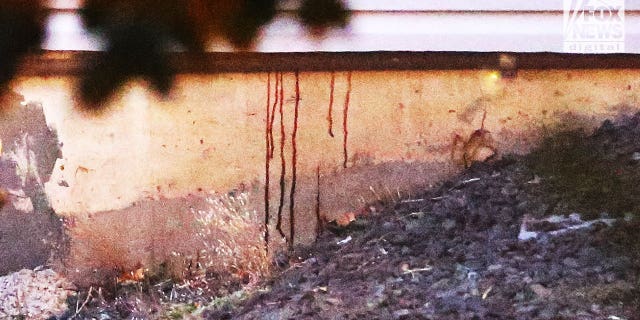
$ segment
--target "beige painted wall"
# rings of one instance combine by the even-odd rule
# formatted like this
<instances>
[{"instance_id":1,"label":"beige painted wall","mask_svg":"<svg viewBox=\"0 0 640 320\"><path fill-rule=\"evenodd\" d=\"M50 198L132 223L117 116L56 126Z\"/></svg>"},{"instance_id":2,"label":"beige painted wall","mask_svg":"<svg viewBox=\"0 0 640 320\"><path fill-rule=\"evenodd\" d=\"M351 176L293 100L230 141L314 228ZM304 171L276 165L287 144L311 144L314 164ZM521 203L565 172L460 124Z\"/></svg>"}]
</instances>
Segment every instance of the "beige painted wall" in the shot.
<instances>
[{"instance_id":1,"label":"beige painted wall","mask_svg":"<svg viewBox=\"0 0 640 320\"><path fill-rule=\"evenodd\" d=\"M317 189L316 168L320 168L320 211L330 217L356 209L379 196L406 195L412 189L423 187L458 170L450 159L453 136L457 133L465 139L481 125L483 109L487 111L485 128L491 131L500 153L527 151L539 138L543 129L559 125L592 127L605 118L638 105L640 97L640 70L573 70L519 71L516 78L503 79L493 70L458 71L415 71L353 72L348 118L347 168L343 169L343 115L347 83L347 72L336 72L333 112L333 138L328 133L328 113L331 73L303 73L299 75L300 97L297 139L297 185L295 209L303 239L312 238ZM17 80L14 88L29 100L42 101L48 119L58 130L64 157L56 166L47 190L56 212L69 215L126 208L142 199L174 198L206 190L226 191L243 185L253 192L255 208L264 209L265 154L267 78L271 79L271 104L274 98L275 74L247 74L179 75L171 98L163 101L145 90L142 82L127 85L105 115L95 118L78 111L74 105L73 78L60 77L24 78ZM291 135L294 121L295 74L284 73L284 111L286 178L285 209L291 186ZM277 112L273 130L275 152L270 164L270 213L276 214L280 195L280 120ZM59 186L63 179L70 187Z\"/></svg>"}]
</instances>

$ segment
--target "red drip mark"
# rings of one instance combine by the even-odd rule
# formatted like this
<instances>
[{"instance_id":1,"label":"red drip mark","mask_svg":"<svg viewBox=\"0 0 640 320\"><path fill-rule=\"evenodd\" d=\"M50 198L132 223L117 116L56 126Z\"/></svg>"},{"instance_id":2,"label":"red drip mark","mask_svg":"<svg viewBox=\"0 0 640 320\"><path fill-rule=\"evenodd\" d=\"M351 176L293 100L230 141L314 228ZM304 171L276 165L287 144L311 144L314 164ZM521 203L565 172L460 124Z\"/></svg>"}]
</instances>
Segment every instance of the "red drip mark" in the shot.
<instances>
[{"instance_id":1,"label":"red drip mark","mask_svg":"<svg viewBox=\"0 0 640 320\"><path fill-rule=\"evenodd\" d=\"M282 84L283 84L283 75L281 72L279 75L281 84L279 93L280 97L279 101L280 129L280 158L281 164L280 183L279 181L280 189L280 195L277 218L277 223L276 230L280 233L281 237L286 239L285 234L282 229L282 213L284 204L285 190L286 161L284 155L284 147L286 139L283 112L284 92Z\"/></svg>"},{"instance_id":2,"label":"red drip mark","mask_svg":"<svg viewBox=\"0 0 640 320\"><path fill-rule=\"evenodd\" d=\"M270 73L268 73L267 90L266 117L265 142L265 184L264 197L265 209L264 232L265 249L268 253L269 235L270 205L269 203L270 167L270 160L271 158L269 152L272 146L272 140L269 138L272 138L271 128L269 123L270 113L270 105L271 83Z\"/></svg>"},{"instance_id":3,"label":"red drip mark","mask_svg":"<svg viewBox=\"0 0 640 320\"><path fill-rule=\"evenodd\" d=\"M279 80L277 73L275 77L276 80L274 92L275 99L270 113L271 117L269 119L268 117L269 125L269 138L270 142L269 157L273 159L274 148L273 127L275 116L275 112L276 106L278 103L278 85L282 86L282 84Z\"/></svg>"},{"instance_id":4,"label":"red drip mark","mask_svg":"<svg viewBox=\"0 0 640 320\"><path fill-rule=\"evenodd\" d=\"M348 121L348 112L351 92L352 86L351 78L352 74L350 70L347 75L347 88L344 105L343 114L343 152L344 158L343 163L343 167L347 169L348 153L348 125L347 127Z\"/></svg>"},{"instance_id":5,"label":"red drip mark","mask_svg":"<svg viewBox=\"0 0 640 320\"><path fill-rule=\"evenodd\" d=\"M329 108L327 117L328 123L328 134L332 137L334 137L333 128L333 107L334 99L335 77L335 72L332 72L331 75L330 89L330 93Z\"/></svg>"},{"instance_id":6,"label":"red drip mark","mask_svg":"<svg viewBox=\"0 0 640 320\"><path fill-rule=\"evenodd\" d=\"M291 161L292 169L292 179L291 183L289 216L290 236L290 249L293 249L294 237L295 216L294 214L295 202L296 180L297 151L296 138L298 126L298 119L300 96L299 77L299 73L296 69L295 76L295 99L294 120L294 124L292 134L292 163Z\"/></svg>"},{"instance_id":7,"label":"red drip mark","mask_svg":"<svg viewBox=\"0 0 640 320\"><path fill-rule=\"evenodd\" d=\"M321 218L320 207L320 198L321 200L320 191L320 166L318 165L316 169L316 204L315 208L316 220L316 238L317 240L322 231L323 227L323 222Z\"/></svg>"}]
</instances>

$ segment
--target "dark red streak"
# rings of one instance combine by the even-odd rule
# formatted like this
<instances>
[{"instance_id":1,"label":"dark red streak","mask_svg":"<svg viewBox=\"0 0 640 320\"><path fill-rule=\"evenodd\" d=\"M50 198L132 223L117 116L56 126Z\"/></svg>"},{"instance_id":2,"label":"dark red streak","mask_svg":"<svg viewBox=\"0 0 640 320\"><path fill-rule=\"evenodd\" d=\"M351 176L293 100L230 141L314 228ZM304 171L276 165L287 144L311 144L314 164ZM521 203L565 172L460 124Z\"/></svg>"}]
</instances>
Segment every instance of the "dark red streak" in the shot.
<instances>
[{"instance_id":1,"label":"dark red streak","mask_svg":"<svg viewBox=\"0 0 640 320\"><path fill-rule=\"evenodd\" d=\"M322 231L323 227L320 211L320 198L321 200L320 193L320 166L318 165L316 169L316 204L315 208L316 220L316 238L317 240Z\"/></svg>"},{"instance_id":2,"label":"dark red streak","mask_svg":"<svg viewBox=\"0 0 640 320\"><path fill-rule=\"evenodd\" d=\"M283 74L279 73L281 86L279 94L280 94L279 114L280 116L280 159L281 163L280 184L280 195L277 218L277 224L276 228L280 234L282 238L286 238L285 234L282 229L282 213L284 204L285 190L286 161L284 155L284 147L286 139L283 112L284 92L282 84L283 84Z\"/></svg>"},{"instance_id":3,"label":"dark red streak","mask_svg":"<svg viewBox=\"0 0 640 320\"><path fill-rule=\"evenodd\" d=\"M486 119L487 113L486 108L485 108L482 119L481 126L480 130L484 131L484 124Z\"/></svg>"},{"instance_id":4,"label":"dark red streak","mask_svg":"<svg viewBox=\"0 0 640 320\"><path fill-rule=\"evenodd\" d=\"M343 114L343 153L344 159L343 164L343 168L347 168L348 154L348 114L350 99L351 92L352 86L351 79L352 73L349 71L347 75L347 88L344 105Z\"/></svg>"},{"instance_id":5,"label":"dark red streak","mask_svg":"<svg viewBox=\"0 0 640 320\"><path fill-rule=\"evenodd\" d=\"M277 73L275 76L276 80L274 94L275 98L270 115L271 113L271 118L269 119L270 145L269 154L270 158L273 158L274 150L274 149L273 126L275 117L275 112L276 106L278 102L278 85L282 86L282 83L279 81Z\"/></svg>"},{"instance_id":6,"label":"dark red streak","mask_svg":"<svg viewBox=\"0 0 640 320\"><path fill-rule=\"evenodd\" d=\"M299 73L297 70L295 73L295 97L294 120L294 124L292 134L292 161L291 165L292 171L292 178L290 196L290 203L289 201L290 208L289 213L290 235L290 249L293 249L294 240L295 222L295 217L294 213L295 203L296 179L297 151L296 138L298 126L298 119L300 96L299 77Z\"/></svg>"},{"instance_id":7,"label":"dark red streak","mask_svg":"<svg viewBox=\"0 0 640 320\"><path fill-rule=\"evenodd\" d=\"M328 132L331 137L334 137L333 128L333 107L334 99L335 77L335 72L331 72L330 93L329 108L327 117L328 123Z\"/></svg>"}]
</instances>

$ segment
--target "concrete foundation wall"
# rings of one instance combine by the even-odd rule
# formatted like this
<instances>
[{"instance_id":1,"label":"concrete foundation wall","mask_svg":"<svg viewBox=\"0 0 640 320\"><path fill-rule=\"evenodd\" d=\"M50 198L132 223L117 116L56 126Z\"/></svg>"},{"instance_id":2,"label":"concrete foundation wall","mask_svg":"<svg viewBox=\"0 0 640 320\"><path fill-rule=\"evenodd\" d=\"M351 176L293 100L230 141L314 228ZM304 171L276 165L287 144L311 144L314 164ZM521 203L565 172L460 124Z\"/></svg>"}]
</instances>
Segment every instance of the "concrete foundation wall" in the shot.
<instances>
[{"instance_id":1,"label":"concrete foundation wall","mask_svg":"<svg viewBox=\"0 0 640 320\"><path fill-rule=\"evenodd\" d=\"M560 126L592 128L604 119L622 112L634 112L640 98L640 70L611 69L607 70L520 70L515 77L502 78L499 72L491 70L417 71L304 72L282 74L284 103L281 123L279 102L274 106L278 73L179 75L171 97L164 100L147 91L143 83L130 83L112 102L109 110L98 118L77 111L73 90L76 79L71 77L29 77L16 80L14 88L29 100L42 101L48 121L58 130L64 158L56 164L47 192L57 213L67 216L77 216L129 208L134 202L164 198L176 198L212 190L223 192L235 189L250 190L254 207L264 212L266 198L272 218L282 205L286 225L291 208L289 201L294 200L297 238L307 241L313 238L316 209L329 220L347 211L355 211L378 198L405 196L460 170L460 157L464 143L481 127L485 110L484 129L489 131L492 139L485 142L502 154L527 152L548 131ZM283 201L281 205L281 148L285 164ZM296 120L296 82L299 87L298 116ZM265 182L268 174L270 184L265 198ZM294 157L293 130L297 126ZM294 160L296 177L292 196ZM456 134L460 143L454 144Z\"/></svg>"}]
</instances>

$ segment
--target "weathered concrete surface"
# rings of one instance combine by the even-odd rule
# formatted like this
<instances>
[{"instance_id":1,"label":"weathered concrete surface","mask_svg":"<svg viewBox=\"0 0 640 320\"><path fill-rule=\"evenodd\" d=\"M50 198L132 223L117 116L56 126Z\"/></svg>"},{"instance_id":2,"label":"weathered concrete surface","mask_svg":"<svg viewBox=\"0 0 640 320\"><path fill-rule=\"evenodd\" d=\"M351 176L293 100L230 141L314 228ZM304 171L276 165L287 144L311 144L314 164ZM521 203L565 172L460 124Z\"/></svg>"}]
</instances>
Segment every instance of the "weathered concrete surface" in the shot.
<instances>
[{"instance_id":1,"label":"weathered concrete surface","mask_svg":"<svg viewBox=\"0 0 640 320\"><path fill-rule=\"evenodd\" d=\"M60 245L63 237L61 223L48 205L44 191L44 184L49 178L56 158L60 156L55 133L47 127L42 107L36 104L23 103L23 97L10 92L0 99L0 141L2 145L0 152L0 190L5 196L4 205L0 207L0 275L26 268L31 268L45 264L52 255L52 251Z\"/></svg>"},{"instance_id":2,"label":"weathered concrete surface","mask_svg":"<svg viewBox=\"0 0 640 320\"><path fill-rule=\"evenodd\" d=\"M250 191L256 209L265 210L265 182L267 175L267 157L273 145L273 157L269 157L269 175L268 205L273 224L280 207L281 145L285 168L282 209L285 230L293 198L298 240L308 241L313 238L316 207L329 220L346 211L356 211L367 202L424 187L459 170L451 158L454 146L456 134L463 143L481 127L484 111L486 115L483 128L491 132L491 144L501 153L528 151L546 132L562 127L592 128L602 120L621 112L632 112L638 104L640 91L640 70L577 70L519 71L515 78L502 79L499 73L491 70L463 71L418 71L352 72L350 94L347 72L335 72L332 107L330 113L331 73L301 73L298 80L299 98L295 150L296 184L292 198L296 89L296 76L292 73L283 74L283 114L280 122L279 102L274 106L277 74L180 75L170 100L162 101L145 91L142 84L133 83L123 90L109 112L99 117L91 117L76 110L73 97L74 78L25 78L16 83L16 90L31 100L42 101L48 119L58 129L64 157L56 166L46 190L57 213L67 216L86 216L88 212L99 218L81 219L87 228L102 234L123 220L121 208L130 215L148 216L144 207L128 208L141 199L176 198L206 190L224 191L239 188ZM167 244L181 237L165 224L154 224L151 219L137 221L166 231ZM149 259L131 255L131 261Z\"/></svg>"},{"instance_id":3,"label":"weathered concrete surface","mask_svg":"<svg viewBox=\"0 0 640 320\"><path fill-rule=\"evenodd\" d=\"M264 169L267 74L223 74L210 76L180 75L171 100L160 101L135 84L125 89L111 112L97 119L75 111L72 78L30 78L19 82L16 88L30 100L42 101L49 120L58 128L66 165L64 170L57 166L53 176L66 179L70 188L58 188L53 183L47 188L57 212L101 211L126 207L144 195L157 193L158 187L165 196L179 196L201 188L230 189L242 183L264 182ZM561 123L563 114L585 115L591 124L616 112L615 106L636 104L640 90L639 70L572 71L520 71L516 79L500 79L499 74L489 71L358 72L353 74L348 120L348 166L395 161L419 162L448 161L453 134L467 136L480 125L483 108L487 111L485 126L491 132L502 151L525 151L535 139L515 139L519 135ZM343 115L347 73L336 73L333 112L333 137L329 136L327 120L331 77L330 73L301 73L300 78L300 101L297 140L298 176L314 176L315 168L320 164L323 174L343 169ZM294 74L284 74L285 161L291 162L291 138L294 110ZM273 123L275 143L279 148L279 114ZM271 168L277 173L279 155L277 149ZM271 74L271 90L276 85Z\"/></svg>"}]
</instances>

